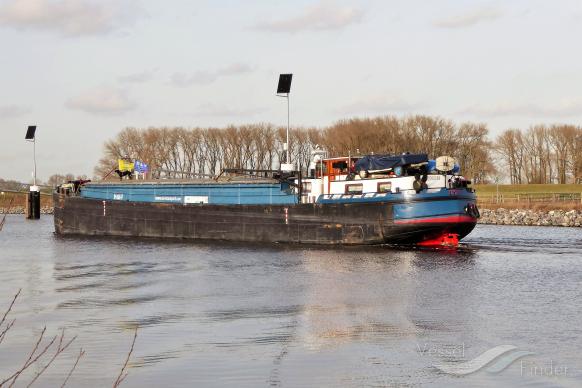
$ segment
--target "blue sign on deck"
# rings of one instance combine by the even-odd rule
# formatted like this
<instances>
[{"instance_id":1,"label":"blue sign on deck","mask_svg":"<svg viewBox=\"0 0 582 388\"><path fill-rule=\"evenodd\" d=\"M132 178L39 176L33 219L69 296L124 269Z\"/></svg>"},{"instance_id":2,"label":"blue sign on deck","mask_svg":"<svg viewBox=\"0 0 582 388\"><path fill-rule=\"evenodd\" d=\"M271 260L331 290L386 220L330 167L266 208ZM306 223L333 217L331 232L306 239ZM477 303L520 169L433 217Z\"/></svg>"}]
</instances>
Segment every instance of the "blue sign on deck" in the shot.
<instances>
[{"instance_id":1,"label":"blue sign on deck","mask_svg":"<svg viewBox=\"0 0 582 388\"><path fill-rule=\"evenodd\" d=\"M134 163L134 170L139 173L146 173L149 171L149 167L146 163L136 160Z\"/></svg>"}]
</instances>

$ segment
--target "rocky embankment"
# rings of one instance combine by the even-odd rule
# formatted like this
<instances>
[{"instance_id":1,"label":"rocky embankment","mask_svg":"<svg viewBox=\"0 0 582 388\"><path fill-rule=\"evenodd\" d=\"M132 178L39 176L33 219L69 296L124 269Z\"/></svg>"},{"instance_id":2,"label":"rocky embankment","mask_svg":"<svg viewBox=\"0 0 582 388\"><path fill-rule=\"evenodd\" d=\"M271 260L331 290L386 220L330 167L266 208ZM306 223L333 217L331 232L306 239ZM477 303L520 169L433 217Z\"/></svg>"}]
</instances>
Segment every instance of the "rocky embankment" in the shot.
<instances>
[{"instance_id":1,"label":"rocky embankment","mask_svg":"<svg viewBox=\"0 0 582 388\"><path fill-rule=\"evenodd\" d=\"M23 206L14 206L9 209L0 208L0 214L8 213L9 214L25 214L25 207ZM53 214L53 208L51 207L41 207L41 214Z\"/></svg>"},{"instance_id":2,"label":"rocky embankment","mask_svg":"<svg viewBox=\"0 0 582 388\"><path fill-rule=\"evenodd\" d=\"M542 211L530 210L508 209L500 208L496 210L480 209L481 217L478 223L485 224L508 225L552 226L582 227L582 211L573 210L569 211L559 210Z\"/></svg>"}]
</instances>

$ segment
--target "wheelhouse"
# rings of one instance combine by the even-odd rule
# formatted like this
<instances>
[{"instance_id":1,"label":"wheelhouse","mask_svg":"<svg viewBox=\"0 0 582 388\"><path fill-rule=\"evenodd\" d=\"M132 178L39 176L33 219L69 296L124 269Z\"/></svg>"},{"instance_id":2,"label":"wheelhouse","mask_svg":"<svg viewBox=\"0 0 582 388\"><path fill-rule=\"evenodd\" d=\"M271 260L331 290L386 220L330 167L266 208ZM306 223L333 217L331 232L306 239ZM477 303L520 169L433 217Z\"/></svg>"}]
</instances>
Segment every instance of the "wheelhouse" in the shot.
<instances>
[{"instance_id":1,"label":"wheelhouse","mask_svg":"<svg viewBox=\"0 0 582 388\"><path fill-rule=\"evenodd\" d=\"M435 160L429 160L426 154L414 154L407 153L400 155L375 155L326 158L314 158L309 166L308 176L302 179L302 203L316 203L319 198L353 196L376 194L396 194L405 192L418 193L423 190L429 190L445 188L461 184L458 182L463 180L465 188L468 182L454 174L458 171L458 166L452 162L450 171L437 170Z\"/></svg>"}]
</instances>

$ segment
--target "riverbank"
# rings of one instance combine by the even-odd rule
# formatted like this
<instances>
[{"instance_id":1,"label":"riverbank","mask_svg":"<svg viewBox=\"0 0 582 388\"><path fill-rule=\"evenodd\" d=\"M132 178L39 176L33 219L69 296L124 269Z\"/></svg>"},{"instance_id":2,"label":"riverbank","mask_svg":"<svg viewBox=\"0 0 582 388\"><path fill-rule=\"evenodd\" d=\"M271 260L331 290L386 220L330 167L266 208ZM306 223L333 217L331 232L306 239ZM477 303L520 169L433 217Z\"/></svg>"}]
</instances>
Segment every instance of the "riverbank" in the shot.
<instances>
[{"instance_id":1,"label":"riverbank","mask_svg":"<svg viewBox=\"0 0 582 388\"><path fill-rule=\"evenodd\" d=\"M495 210L485 209L480 209L481 217L478 222L481 224L506 225L537 226L553 226L578 227L582 227L582 211L576 210L553 210L547 211L516 209L508 209L500 208Z\"/></svg>"},{"instance_id":2,"label":"riverbank","mask_svg":"<svg viewBox=\"0 0 582 388\"><path fill-rule=\"evenodd\" d=\"M479 208L488 209L510 209L531 210L541 212L546 212L560 210L567 212L573 210L582 211L582 184L525 184L523 185L478 185L472 186L476 191L478 204Z\"/></svg>"}]
</instances>

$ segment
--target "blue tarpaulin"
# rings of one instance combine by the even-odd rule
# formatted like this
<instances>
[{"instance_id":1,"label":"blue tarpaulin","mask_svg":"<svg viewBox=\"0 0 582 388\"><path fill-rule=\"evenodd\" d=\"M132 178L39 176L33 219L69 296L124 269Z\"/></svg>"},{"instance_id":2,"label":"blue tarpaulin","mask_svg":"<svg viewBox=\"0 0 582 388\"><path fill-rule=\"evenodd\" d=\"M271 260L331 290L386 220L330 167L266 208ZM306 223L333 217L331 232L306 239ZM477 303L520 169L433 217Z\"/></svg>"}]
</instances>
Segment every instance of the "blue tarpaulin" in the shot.
<instances>
[{"instance_id":1,"label":"blue tarpaulin","mask_svg":"<svg viewBox=\"0 0 582 388\"><path fill-rule=\"evenodd\" d=\"M355 167L356 172L363 171L361 170L371 171L393 169L396 167L427 162L428 158L427 154L405 154L401 155L369 155L363 157L356 162Z\"/></svg>"}]
</instances>

